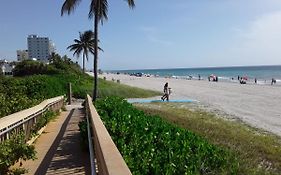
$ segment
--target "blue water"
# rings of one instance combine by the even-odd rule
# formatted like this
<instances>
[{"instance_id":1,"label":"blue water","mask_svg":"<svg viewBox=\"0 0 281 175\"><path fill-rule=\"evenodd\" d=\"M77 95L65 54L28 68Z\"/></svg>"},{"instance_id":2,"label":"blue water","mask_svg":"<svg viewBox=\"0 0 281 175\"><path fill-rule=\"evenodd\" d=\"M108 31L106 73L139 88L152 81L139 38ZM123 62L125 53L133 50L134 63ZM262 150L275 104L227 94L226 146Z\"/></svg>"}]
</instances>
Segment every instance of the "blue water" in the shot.
<instances>
[{"instance_id":1,"label":"blue water","mask_svg":"<svg viewBox=\"0 0 281 175\"><path fill-rule=\"evenodd\" d=\"M141 72L145 74L149 74L156 75L162 77L178 77L182 78L190 76L194 79L198 79L199 75L202 79L206 79L209 75L213 74L219 77L219 81L220 80L230 81L237 80L238 76L244 76L248 77L249 81L253 81L255 78L260 82L265 80L269 83L273 77L275 80L276 78L277 82L281 82L281 65L275 66L256 66L234 67L223 67L201 68L187 68L165 69L154 69L132 70L124 70L114 71L112 72L128 73L132 73Z\"/></svg>"}]
</instances>

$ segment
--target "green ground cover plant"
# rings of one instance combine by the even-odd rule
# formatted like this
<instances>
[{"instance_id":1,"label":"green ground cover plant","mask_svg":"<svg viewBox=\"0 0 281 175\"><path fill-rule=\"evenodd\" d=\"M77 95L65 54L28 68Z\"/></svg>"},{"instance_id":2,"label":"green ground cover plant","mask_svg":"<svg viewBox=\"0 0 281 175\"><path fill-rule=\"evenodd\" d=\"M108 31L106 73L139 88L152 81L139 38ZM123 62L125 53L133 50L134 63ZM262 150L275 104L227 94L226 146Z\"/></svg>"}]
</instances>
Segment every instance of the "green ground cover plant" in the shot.
<instances>
[{"instance_id":1,"label":"green ground cover plant","mask_svg":"<svg viewBox=\"0 0 281 175\"><path fill-rule=\"evenodd\" d=\"M229 149L236 154L240 165L237 174L253 174L262 175L267 174L278 175L281 171L281 138L271 134L251 127L237 120L227 120L212 113L206 112L199 108L191 104L169 103L151 103L149 104L135 104L138 109L142 110L147 114L154 115L158 115L165 120L169 122L177 125L180 127L185 128L205 138L211 143Z\"/></svg>"},{"instance_id":2,"label":"green ground cover plant","mask_svg":"<svg viewBox=\"0 0 281 175\"><path fill-rule=\"evenodd\" d=\"M163 120L158 116L147 115L143 112L135 108L125 100L117 97L109 97L102 100L98 100L95 104L96 108L112 138L130 169L133 174L203 174L236 174L239 167L239 165L234 154L227 150L209 143L201 137L187 130L171 124Z\"/></svg>"}]
</instances>

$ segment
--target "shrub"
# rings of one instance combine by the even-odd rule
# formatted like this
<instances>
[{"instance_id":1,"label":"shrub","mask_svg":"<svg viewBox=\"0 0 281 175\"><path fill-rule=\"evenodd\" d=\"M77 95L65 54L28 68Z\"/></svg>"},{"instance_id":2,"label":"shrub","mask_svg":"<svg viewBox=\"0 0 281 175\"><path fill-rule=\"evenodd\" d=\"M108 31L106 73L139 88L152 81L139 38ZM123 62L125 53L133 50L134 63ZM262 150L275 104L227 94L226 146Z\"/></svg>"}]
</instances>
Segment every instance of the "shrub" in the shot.
<instances>
[{"instance_id":1,"label":"shrub","mask_svg":"<svg viewBox=\"0 0 281 175\"><path fill-rule=\"evenodd\" d=\"M136 109L125 100L115 97L111 97L96 101L96 107L107 129L133 174L236 174L238 168L238 164L235 155L224 149L208 143L206 140L191 132L168 123L164 121L158 116L150 116L141 111Z\"/></svg>"},{"instance_id":2,"label":"shrub","mask_svg":"<svg viewBox=\"0 0 281 175\"><path fill-rule=\"evenodd\" d=\"M58 73L58 68L57 70L54 66L45 64L41 62L29 60L24 60L24 61L17 63L13 71L14 76L27 76L31 75L46 74L50 74L50 75Z\"/></svg>"},{"instance_id":3,"label":"shrub","mask_svg":"<svg viewBox=\"0 0 281 175\"><path fill-rule=\"evenodd\" d=\"M13 134L10 139L1 142L0 147L0 174L8 174L9 170L9 168L21 159L24 160L35 159L35 156L36 152L34 146L26 144L24 135L22 132L18 134ZM16 172L27 172L23 170L25 169L19 168L21 169L16 169L12 171Z\"/></svg>"},{"instance_id":4,"label":"shrub","mask_svg":"<svg viewBox=\"0 0 281 175\"><path fill-rule=\"evenodd\" d=\"M81 69L81 68L78 63L74 63L71 59L66 56L66 55L62 57L60 55L56 54L52 54L51 58L50 59L50 65L54 66L57 69L62 73L81 74L80 75L83 73Z\"/></svg>"},{"instance_id":5,"label":"shrub","mask_svg":"<svg viewBox=\"0 0 281 175\"><path fill-rule=\"evenodd\" d=\"M71 74L57 74L52 76L44 75L36 75L25 77L6 77L0 78L0 117L2 117L13 113L33 106L37 104L46 99L62 95L67 94L67 85L70 81L72 84L73 94L75 98L85 98L87 92L91 92L92 86L92 82L87 80L89 78L85 74L86 78Z\"/></svg>"},{"instance_id":6,"label":"shrub","mask_svg":"<svg viewBox=\"0 0 281 175\"><path fill-rule=\"evenodd\" d=\"M56 54L51 57L50 66L39 62L31 61L24 61L18 64L15 70L17 75L21 75L21 77L0 77L0 117L2 117L22 110L33 106L48 98L67 94L67 86L69 82L72 84L72 93L74 98L85 98L87 94L92 94L93 86L93 78L86 74L84 74L78 64L74 63L66 56L62 57ZM99 79L98 90L99 97L103 97L112 95L116 95L124 97L148 97L158 95L156 92L135 88L111 82L109 82ZM45 73L49 74L51 72L53 75L36 75ZM56 71L49 71L49 69L55 70ZM22 76L24 75L31 75L29 76Z\"/></svg>"},{"instance_id":7,"label":"shrub","mask_svg":"<svg viewBox=\"0 0 281 175\"><path fill-rule=\"evenodd\" d=\"M87 121L85 117L83 120L79 122L78 127L79 125L80 137L80 141L82 149L83 150L88 151L88 136L87 125Z\"/></svg>"},{"instance_id":8,"label":"shrub","mask_svg":"<svg viewBox=\"0 0 281 175\"><path fill-rule=\"evenodd\" d=\"M2 117L13 113L33 106L37 104L46 99L61 95L66 94L66 86L58 74L57 76L35 75L37 76L31 76L23 78L19 78L7 77L0 79L0 117Z\"/></svg>"},{"instance_id":9,"label":"shrub","mask_svg":"<svg viewBox=\"0 0 281 175\"><path fill-rule=\"evenodd\" d=\"M55 118L56 114L54 111L49 110L45 111L42 115L43 116L40 116L37 122L36 121L36 125L32 128L32 134L37 134L38 131L45 126L53 119Z\"/></svg>"}]
</instances>

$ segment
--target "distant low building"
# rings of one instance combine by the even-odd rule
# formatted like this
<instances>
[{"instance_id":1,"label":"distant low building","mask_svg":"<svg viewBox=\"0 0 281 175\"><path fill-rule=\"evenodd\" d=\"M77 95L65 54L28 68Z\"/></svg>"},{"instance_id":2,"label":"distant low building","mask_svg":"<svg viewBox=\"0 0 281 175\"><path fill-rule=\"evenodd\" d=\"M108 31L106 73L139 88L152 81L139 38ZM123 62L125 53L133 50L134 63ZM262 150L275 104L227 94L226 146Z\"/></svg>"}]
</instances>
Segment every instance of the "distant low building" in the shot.
<instances>
[{"instance_id":1,"label":"distant low building","mask_svg":"<svg viewBox=\"0 0 281 175\"><path fill-rule=\"evenodd\" d=\"M17 60L19 61L28 60L29 59L28 50L17 50Z\"/></svg>"},{"instance_id":2,"label":"distant low building","mask_svg":"<svg viewBox=\"0 0 281 175\"><path fill-rule=\"evenodd\" d=\"M0 60L0 67L2 75L11 75L13 74L13 70L15 66L14 64L10 63L6 60Z\"/></svg>"}]
</instances>

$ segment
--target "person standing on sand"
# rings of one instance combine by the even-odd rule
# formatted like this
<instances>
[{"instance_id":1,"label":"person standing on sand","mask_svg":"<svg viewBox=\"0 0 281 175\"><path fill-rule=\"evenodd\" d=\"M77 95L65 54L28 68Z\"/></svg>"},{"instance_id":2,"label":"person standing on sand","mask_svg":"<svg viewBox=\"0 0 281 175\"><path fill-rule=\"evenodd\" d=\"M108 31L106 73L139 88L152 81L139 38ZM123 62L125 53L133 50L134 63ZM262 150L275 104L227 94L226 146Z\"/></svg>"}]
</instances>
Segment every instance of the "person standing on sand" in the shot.
<instances>
[{"instance_id":1,"label":"person standing on sand","mask_svg":"<svg viewBox=\"0 0 281 175\"><path fill-rule=\"evenodd\" d=\"M276 84L276 80L273 78L272 77L271 85Z\"/></svg>"},{"instance_id":2,"label":"person standing on sand","mask_svg":"<svg viewBox=\"0 0 281 175\"><path fill-rule=\"evenodd\" d=\"M161 98L164 102L165 98L168 102L169 100L169 94L171 90L170 89L168 86L168 82L166 82L163 89L164 94Z\"/></svg>"}]
</instances>

